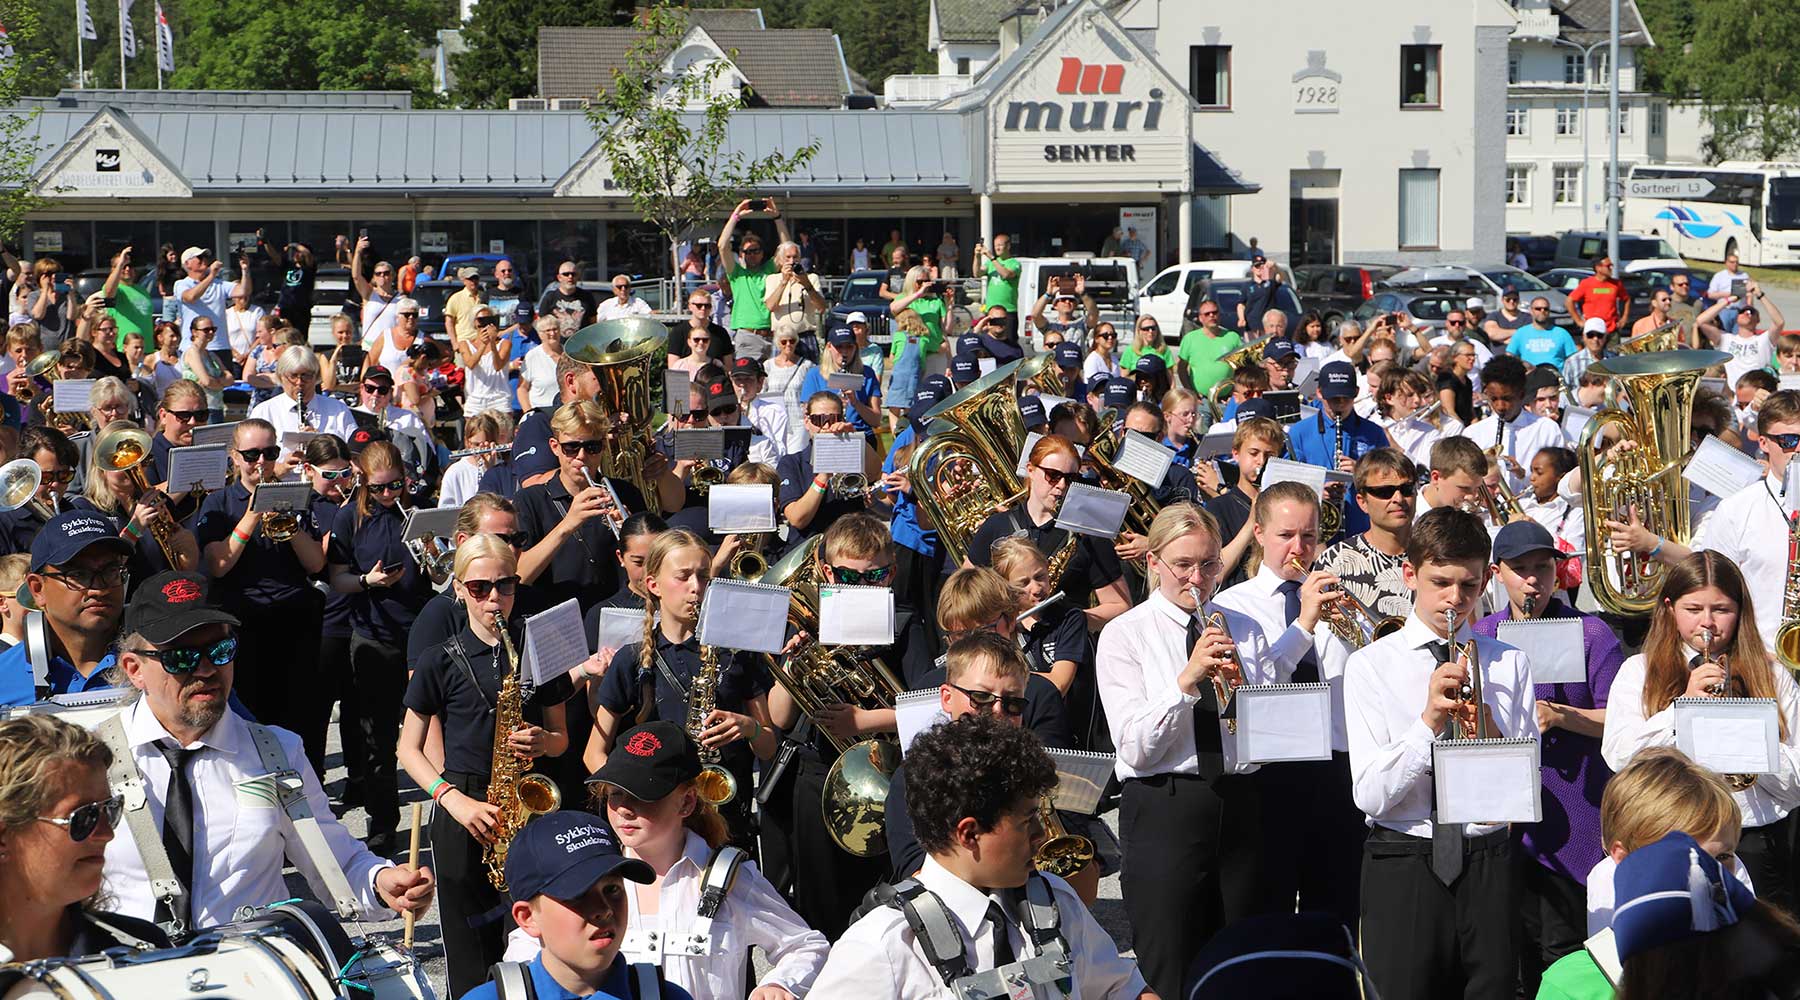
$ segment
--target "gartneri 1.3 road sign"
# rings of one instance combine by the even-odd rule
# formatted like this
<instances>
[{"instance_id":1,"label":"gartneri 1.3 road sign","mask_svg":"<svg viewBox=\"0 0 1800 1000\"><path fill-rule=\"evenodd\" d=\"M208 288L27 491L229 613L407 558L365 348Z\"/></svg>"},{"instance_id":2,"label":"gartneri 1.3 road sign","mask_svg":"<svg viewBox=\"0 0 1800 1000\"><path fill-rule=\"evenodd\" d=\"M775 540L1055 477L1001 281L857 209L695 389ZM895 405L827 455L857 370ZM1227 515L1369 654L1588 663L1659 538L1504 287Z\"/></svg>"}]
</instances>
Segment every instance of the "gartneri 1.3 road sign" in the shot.
<instances>
[{"instance_id":1,"label":"gartneri 1.3 road sign","mask_svg":"<svg viewBox=\"0 0 1800 1000\"><path fill-rule=\"evenodd\" d=\"M1703 198L1714 190L1714 184L1704 177L1679 177L1675 178L1631 178L1624 183L1627 197L1679 200Z\"/></svg>"}]
</instances>

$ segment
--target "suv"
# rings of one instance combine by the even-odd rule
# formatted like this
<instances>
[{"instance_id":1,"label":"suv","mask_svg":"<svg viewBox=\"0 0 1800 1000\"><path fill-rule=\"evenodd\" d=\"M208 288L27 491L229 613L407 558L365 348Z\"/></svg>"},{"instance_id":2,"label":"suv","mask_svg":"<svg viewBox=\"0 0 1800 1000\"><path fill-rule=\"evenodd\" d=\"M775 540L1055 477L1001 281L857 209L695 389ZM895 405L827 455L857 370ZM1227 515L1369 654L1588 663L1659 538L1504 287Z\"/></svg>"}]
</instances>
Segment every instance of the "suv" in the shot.
<instances>
[{"instance_id":1,"label":"suv","mask_svg":"<svg viewBox=\"0 0 1800 1000\"><path fill-rule=\"evenodd\" d=\"M1189 294L1188 301L1183 311L1179 328L1182 335L1199 325L1196 318L1200 303L1208 298L1216 300L1220 306L1221 318L1235 319L1238 306L1248 294L1252 283L1250 279L1232 280L1215 280L1208 278L1195 285ZM1279 309L1288 316L1288 331L1297 331L1300 317L1305 311L1300 299L1291 285L1283 281L1276 296ZM1180 336L1171 338L1168 332L1170 328L1164 327L1165 339L1173 343L1179 343ZM1248 342L1258 334L1240 331ZM1252 328L1260 333L1260 324L1258 320ZM1227 321L1226 327L1233 328L1234 324Z\"/></svg>"},{"instance_id":2,"label":"suv","mask_svg":"<svg viewBox=\"0 0 1800 1000\"><path fill-rule=\"evenodd\" d=\"M1350 315L1393 275L1401 270L1399 266L1378 264L1345 264L1295 268L1292 279L1298 292L1305 295L1312 309L1320 312L1328 332L1341 320Z\"/></svg>"},{"instance_id":3,"label":"suv","mask_svg":"<svg viewBox=\"0 0 1800 1000\"><path fill-rule=\"evenodd\" d=\"M890 319L889 300L882 297L880 291L888 282L887 272L878 270L853 271L846 277L836 302L830 306L827 329L820 332L822 336L831 329L847 323L847 317L853 312L862 312L869 321L870 340L876 343L887 343Z\"/></svg>"},{"instance_id":4,"label":"suv","mask_svg":"<svg viewBox=\"0 0 1800 1000\"><path fill-rule=\"evenodd\" d=\"M1209 279L1234 280L1248 279L1249 264L1248 260L1202 260L1166 267L1139 289L1136 295L1136 307L1139 314L1153 316L1171 343L1177 335L1174 331L1190 328L1193 306L1189 300L1194 289ZM1294 285L1294 275L1284 266L1278 264L1285 283Z\"/></svg>"},{"instance_id":5,"label":"suv","mask_svg":"<svg viewBox=\"0 0 1800 1000\"><path fill-rule=\"evenodd\" d=\"M1405 269L1390 276L1386 284L1394 290L1411 292L1437 291L1481 298L1490 315L1498 309L1501 296L1509 288L1519 293L1521 309L1528 308L1532 299L1541 297L1547 300L1553 325L1566 325L1570 323L1565 290L1529 273L1507 265L1493 265L1479 268L1462 264L1443 264Z\"/></svg>"},{"instance_id":6,"label":"suv","mask_svg":"<svg viewBox=\"0 0 1800 1000\"><path fill-rule=\"evenodd\" d=\"M1667 240L1658 236L1632 233L1620 233L1618 258L1615 262L1618 272L1657 268L1680 268L1686 265ZM1606 254L1608 245L1607 233L1600 231L1569 231L1560 236L1551 266L1558 268L1590 268L1595 258Z\"/></svg>"}]
</instances>

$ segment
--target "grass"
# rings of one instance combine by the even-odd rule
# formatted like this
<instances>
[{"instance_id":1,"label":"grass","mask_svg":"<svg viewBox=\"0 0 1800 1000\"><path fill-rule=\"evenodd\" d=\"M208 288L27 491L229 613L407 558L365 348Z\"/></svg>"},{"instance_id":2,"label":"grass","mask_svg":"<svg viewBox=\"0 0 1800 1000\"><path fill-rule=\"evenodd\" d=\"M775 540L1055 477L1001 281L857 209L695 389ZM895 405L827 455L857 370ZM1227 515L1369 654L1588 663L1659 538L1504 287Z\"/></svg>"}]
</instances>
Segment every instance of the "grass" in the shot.
<instances>
[{"instance_id":1,"label":"grass","mask_svg":"<svg viewBox=\"0 0 1800 1000\"><path fill-rule=\"evenodd\" d=\"M1739 268L1756 280L1759 285L1800 290L1800 269L1765 267L1754 267L1743 265ZM1684 258L1684 262L1691 267L1711 272L1722 270L1723 263Z\"/></svg>"}]
</instances>

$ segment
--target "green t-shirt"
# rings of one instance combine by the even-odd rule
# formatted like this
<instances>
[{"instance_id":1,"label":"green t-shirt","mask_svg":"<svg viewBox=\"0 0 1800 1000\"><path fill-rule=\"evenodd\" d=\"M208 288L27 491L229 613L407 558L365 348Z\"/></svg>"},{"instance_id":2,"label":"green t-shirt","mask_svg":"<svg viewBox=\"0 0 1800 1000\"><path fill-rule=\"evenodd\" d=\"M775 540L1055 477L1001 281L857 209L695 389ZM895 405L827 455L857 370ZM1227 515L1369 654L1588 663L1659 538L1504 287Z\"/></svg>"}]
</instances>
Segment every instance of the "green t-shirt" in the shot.
<instances>
[{"instance_id":1,"label":"green t-shirt","mask_svg":"<svg viewBox=\"0 0 1800 1000\"><path fill-rule=\"evenodd\" d=\"M1166 366L1172 371L1175 367L1177 356L1175 349L1166 345L1146 351L1145 354L1153 354L1162 358ZM1120 360L1120 367L1127 372L1133 370L1140 354L1135 346L1126 346Z\"/></svg>"},{"instance_id":2,"label":"green t-shirt","mask_svg":"<svg viewBox=\"0 0 1800 1000\"><path fill-rule=\"evenodd\" d=\"M747 268L740 265L730 274L728 281L732 297L730 319L733 330L767 330L771 328L771 314L763 299L767 293L765 277L778 271L773 261L766 261L755 268Z\"/></svg>"},{"instance_id":3,"label":"green t-shirt","mask_svg":"<svg viewBox=\"0 0 1800 1000\"><path fill-rule=\"evenodd\" d=\"M1616 994L1605 975L1586 950L1579 950L1561 958L1546 970L1542 977L1537 1000L1611 1000Z\"/></svg>"},{"instance_id":4,"label":"green t-shirt","mask_svg":"<svg viewBox=\"0 0 1800 1000\"><path fill-rule=\"evenodd\" d=\"M919 342L921 360L934 354L939 350L944 339L943 327L946 316L946 307L942 298L931 296L921 296L912 300L907 307L917 313L928 330ZM892 357L897 361L904 350L906 339L896 329L890 351Z\"/></svg>"},{"instance_id":5,"label":"green t-shirt","mask_svg":"<svg viewBox=\"0 0 1800 1000\"><path fill-rule=\"evenodd\" d=\"M1015 272L1015 277L1008 279L1001 276L996 266L996 260L990 257L985 264L986 279L983 310L990 309L1000 305L1015 315L1018 311L1018 287L1020 267L1015 258L1007 258L1003 262Z\"/></svg>"},{"instance_id":6,"label":"green t-shirt","mask_svg":"<svg viewBox=\"0 0 1800 1000\"><path fill-rule=\"evenodd\" d=\"M1242 347L1242 341L1238 333L1226 330L1221 336L1210 335L1202 328L1195 328L1183 336L1178 349L1178 358L1188 364L1194 390L1204 395L1220 382L1231 377L1231 367L1218 359Z\"/></svg>"},{"instance_id":7,"label":"green t-shirt","mask_svg":"<svg viewBox=\"0 0 1800 1000\"><path fill-rule=\"evenodd\" d=\"M117 349L122 350L126 335L133 332L139 333L143 338L147 352L154 352L153 321L150 298L144 291L135 286L121 282L115 289L114 305L108 308L109 315L114 318L117 326Z\"/></svg>"}]
</instances>

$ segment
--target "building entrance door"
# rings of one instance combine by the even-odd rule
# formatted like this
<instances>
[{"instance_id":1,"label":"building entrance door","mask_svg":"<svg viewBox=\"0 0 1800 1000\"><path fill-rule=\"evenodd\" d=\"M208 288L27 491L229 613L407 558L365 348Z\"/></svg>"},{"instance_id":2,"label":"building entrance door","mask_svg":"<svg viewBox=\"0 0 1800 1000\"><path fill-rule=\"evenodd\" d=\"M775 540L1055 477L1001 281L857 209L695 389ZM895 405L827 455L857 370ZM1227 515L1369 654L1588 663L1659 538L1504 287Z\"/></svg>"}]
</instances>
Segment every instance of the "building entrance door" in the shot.
<instances>
[{"instance_id":1,"label":"building entrance door","mask_svg":"<svg viewBox=\"0 0 1800 1000\"><path fill-rule=\"evenodd\" d=\"M1290 261L1293 266L1336 264L1339 201L1335 198L1323 199L1294 197L1290 203Z\"/></svg>"}]
</instances>

